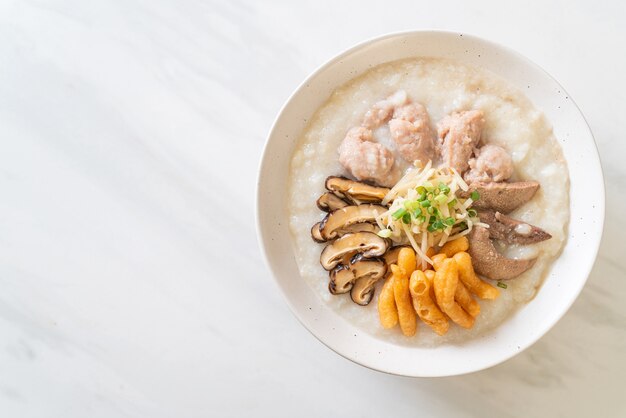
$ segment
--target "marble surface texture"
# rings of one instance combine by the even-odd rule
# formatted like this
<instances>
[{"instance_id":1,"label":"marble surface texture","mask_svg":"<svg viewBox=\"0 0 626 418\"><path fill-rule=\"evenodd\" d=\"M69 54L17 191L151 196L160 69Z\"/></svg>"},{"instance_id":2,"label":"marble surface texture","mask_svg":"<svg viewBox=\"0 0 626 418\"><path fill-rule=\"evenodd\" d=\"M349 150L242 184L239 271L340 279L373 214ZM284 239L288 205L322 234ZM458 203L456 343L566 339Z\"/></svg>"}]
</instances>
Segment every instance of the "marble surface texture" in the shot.
<instances>
[{"instance_id":1,"label":"marble surface texture","mask_svg":"<svg viewBox=\"0 0 626 418\"><path fill-rule=\"evenodd\" d=\"M322 416L555 417L626 417L626 231L626 105L626 7L624 2L558 1L351 2L114 0L0 0L0 417L289 417ZM596 137L606 175L607 211L605 234L597 263L581 296L563 320L533 347L502 365L467 376L437 379L400 378L368 370L339 357L311 336L290 313L261 258L254 226L254 193L257 168L266 134L283 102L307 74L335 54L364 39L394 31L422 28L447 29L475 34L510 46L541 65L564 85L585 114Z\"/></svg>"}]
</instances>

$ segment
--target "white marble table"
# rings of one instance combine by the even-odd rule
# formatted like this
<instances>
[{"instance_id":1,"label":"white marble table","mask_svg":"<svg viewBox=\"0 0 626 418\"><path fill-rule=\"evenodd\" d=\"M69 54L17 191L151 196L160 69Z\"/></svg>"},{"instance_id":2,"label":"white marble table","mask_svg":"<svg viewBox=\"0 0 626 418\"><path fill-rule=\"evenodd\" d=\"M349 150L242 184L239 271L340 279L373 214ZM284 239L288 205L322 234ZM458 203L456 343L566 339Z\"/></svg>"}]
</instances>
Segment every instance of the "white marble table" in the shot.
<instances>
[{"instance_id":1,"label":"white marble table","mask_svg":"<svg viewBox=\"0 0 626 418\"><path fill-rule=\"evenodd\" d=\"M626 140L626 53L626 7L623 2L471 2L308 2L218 2L149 0L85 1L1 0L0 4L0 417L138 417L471 416L626 417L626 248L622 238L626 225ZM607 226L598 262L582 295L564 319L534 347L500 366L468 376L440 379L406 379L370 371L337 356L308 333L289 312L261 259L254 230L254 190L256 170L265 136L283 101L309 72L335 54L361 40L392 31L418 28L450 29L476 34L512 47L536 61L562 82L586 115L599 145L607 182Z\"/></svg>"}]
</instances>

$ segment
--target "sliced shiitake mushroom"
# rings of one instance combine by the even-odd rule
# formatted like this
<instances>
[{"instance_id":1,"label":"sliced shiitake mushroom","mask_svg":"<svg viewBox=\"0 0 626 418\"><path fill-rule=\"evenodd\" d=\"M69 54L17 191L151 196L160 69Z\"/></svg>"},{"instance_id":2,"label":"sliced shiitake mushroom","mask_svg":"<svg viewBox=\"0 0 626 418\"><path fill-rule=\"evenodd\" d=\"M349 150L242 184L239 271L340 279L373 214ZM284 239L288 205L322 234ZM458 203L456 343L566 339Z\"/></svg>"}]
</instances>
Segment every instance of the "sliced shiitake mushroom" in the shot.
<instances>
[{"instance_id":1,"label":"sliced shiitake mushroom","mask_svg":"<svg viewBox=\"0 0 626 418\"><path fill-rule=\"evenodd\" d=\"M328 287L330 293L335 295L344 293L348 292L351 288L355 280L354 275L350 268L349 264L338 264L333 270L329 272L329 277L330 279Z\"/></svg>"},{"instance_id":2,"label":"sliced shiitake mushroom","mask_svg":"<svg viewBox=\"0 0 626 418\"><path fill-rule=\"evenodd\" d=\"M370 301L373 294L373 287L377 280L383 277L386 271L386 267L384 261L379 258L366 258L361 254L357 254L350 260L349 264L340 264L329 273L330 280L329 285L329 291L333 294L342 294L351 291L351 296L354 301L362 305L366 305ZM358 282L358 290L355 289Z\"/></svg>"},{"instance_id":3,"label":"sliced shiitake mushroom","mask_svg":"<svg viewBox=\"0 0 626 418\"><path fill-rule=\"evenodd\" d=\"M366 232L379 233L380 229L377 224L372 223L368 222L361 222L363 223L358 223L347 226L338 230L338 235L342 236L348 233L362 232Z\"/></svg>"},{"instance_id":4,"label":"sliced shiitake mushroom","mask_svg":"<svg viewBox=\"0 0 626 418\"><path fill-rule=\"evenodd\" d=\"M387 211L385 207L379 205L367 204L362 205L348 206L331 212L323 219L319 228L321 236L327 240L337 238L339 230L344 229L354 224L369 222L373 223L377 217Z\"/></svg>"},{"instance_id":5,"label":"sliced shiitake mushroom","mask_svg":"<svg viewBox=\"0 0 626 418\"><path fill-rule=\"evenodd\" d=\"M372 223L365 222L361 223L353 224L337 230L337 237L342 236L349 233L364 232L368 232L377 233L381 230L378 226ZM319 227L320 227L321 222L317 222L311 229L311 233L312 239L316 242L321 243L329 241L322 237Z\"/></svg>"},{"instance_id":6,"label":"sliced shiitake mushroom","mask_svg":"<svg viewBox=\"0 0 626 418\"><path fill-rule=\"evenodd\" d=\"M385 276L387 269L386 263L382 259L378 258L368 259L364 258L362 254L357 254L351 261L350 269L353 271L356 279L350 291L351 299L356 303L362 306L369 304L373 297L375 290L375 285L379 280Z\"/></svg>"},{"instance_id":7,"label":"sliced shiitake mushroom","mask_svg":"<svg viewBox=\"0 0 626 418\"><path fill-rule=\"evenodd\" d=\"M348 179L349 178L335 176L331 176L326 179L325 185L328 190L340 197L345 198L356 204L367 203L380 203L383 199L390 189L383 187L374 186L366 183Z\"/></svg>"},{"instance_id":8,"label":"sliced shiitake mushroom","mask_svg":"<svg viewBox=\"0 0 626 418\"><path fill-rule=\"evenodd\" d=\"M369 304L374 296L376 283L386 274L386 267L385 270L375 270L372 274L357 279L351 289L350 294L352 301L358 305L365 306ZM376 263L376 265L385 267L384 263ZM378 272L382 272L382 276L377 276Z\"/></svg>"},{"instance_id":9,"label":"sliced shiitake mushroom","mask_svg":"<svg viewBox=\"0 0 626 418\"><path fill-rule=\"evenodd\" d=\"M345 207L349 205L349 203L345 201L336 195L330 192L326 192L319 197L316 203L319 209L323 211L329 212Z\"/></svg>"},{"instance_id":10,"label":"sliced shiitake mushroom","mask_svg":"<svg viewBox=\"0 0 626 418\"><path fill-rule=\"evenodd\" d=\"M375 257L383 255L389 246L388 241L371 232L358 232L356 233L344 235L325 247L320 256L320 262L323 268L329 271L335 268L340 262L343 257L349 254L352 255L359 253L366 257Z\"/></svg>"},{"instance_id":11,"label":"sliced shiitake mushroom","mask_svg":"<svg viewBox=\"0 0 626 418\"><path fill-rule=\"evenodd\" d=\"M311 231L311 235L312 239L316 242L321 243L326 241L322 236L320 230L320 228L321 222L318 222L312 226Z\"/></svg>"}]
</instances>

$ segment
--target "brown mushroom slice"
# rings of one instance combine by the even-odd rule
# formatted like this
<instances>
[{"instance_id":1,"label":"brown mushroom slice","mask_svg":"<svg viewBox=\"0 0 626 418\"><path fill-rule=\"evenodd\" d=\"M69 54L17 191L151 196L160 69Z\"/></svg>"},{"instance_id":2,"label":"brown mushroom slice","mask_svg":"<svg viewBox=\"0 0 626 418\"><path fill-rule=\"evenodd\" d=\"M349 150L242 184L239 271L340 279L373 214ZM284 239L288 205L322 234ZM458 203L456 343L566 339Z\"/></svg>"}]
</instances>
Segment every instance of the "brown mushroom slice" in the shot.
<instances>
[{"instance_id":1,"label":"brown mushroom slice","mask_svg":"<svg viewBox=\"0 0 626 418\"><path fill-rule=\"evenodd\" d=\"M328 190L340 197L346 198L356 204L367 203L380 203L389 191L389 188L374 186L366 183L348 179L349 178L335 176L331 176L326 179L325 186Z\"/></svg>"},{"instance_id":2,"label":"brown mushroom slice","mask_svg":"<svg viewBox=\"0 0 626 418\"><path fill-rule=\"evenodd\" d=\"M506 280L515 278L532 267L537 259L510 259L505 257L497 251L489 237L489 231L485 228L477 226L473 228L469 235L470 246L468 251L471 257L474 270L479 274L493 280Z\"/></svg>"},{"instance_id":3,"label":"brown mushroom slice","mask_svg":"<svg viewBox=\"0 0 626 418\"><path fill-rule=\"evenodd\" d=\"M330 280L329 285L329 291L333 294L341 294L351 291L351 296L355 303L362 305L368 304L373 294L373 287L377 280L383 277L386 271L386 267L384 261L379 258L366 258L361 254L357 254L350 260L349 264L340 264L329 273Z\"/></svg>"},{"instance_id":4,"label":"brown mushroom slice","mask_svg":"<svg viewBox=\"0 0 626 418\"><path fill-rule=\"evenodd\" d=\"M385 276L387 269L385 262L381 258L365 259L361 253L351 259L350 269L354 272L355 281L350 291L351 300L356 303L362 306L369 304L373 297L375 290L375 285L379 280Z\"/></svg>"},{"instance_id":5,"label":"brown mushroom slice","mask_svg":"<svg viewBox=\"0 0 626 418\"><path fill-rule=\"evenodd\" d=\"M372 223L365 222L361 223L353 224L337 230L337 236L339 237L350 233L363 232L368 232L377 233L381 230L378 226ZM314 241L320 243L329 241L325 239L322 236L319 228L322 222L317 222L311 229L311 236Z\"/></svg>"},{"instance_id":6,"label":"brown mushroom slice","mask_svg":"<svg viewBox=\"0 0 626 418\"><path fill-rule=\"evenodd\" d=\"M366 232L379 233L380 229L377 224L366 222L361 223L352 224L338 230L338 235L342 236L351 233L362 232Z\"/></svg>"},{"instance_id":7,"label":"brown mushroom slice","mask_svg":"<svg viewBox=\"0 0 626 418\"><path fill-rule=\"evenodd\" d=\"M330 293L336 295L346 293L351 289L355 280L354 273L350 269L349 265L345 264L338 264L333 270L329 272L329 279L330 277L328 288Z\"/></svg>"},{"instance_id":8,"label":"brown mushroom slice","mask_svg":"<svg viewBox=\"0 0 626 418\"><path fill-rule=\"evenodd\" d=\"M320 228L321 222L318 222L312 226L311 231L311 235L312 239L316 242L321 243L326 241L322 236L320 230Z\"/></svg>"},{"instance_id":9,"label":"brown mushroom slice","mask_svg":"<svg viewBox=\"0 0 626 418\"><path fill-rule=\"evenodd\" d=\"M319 197L316 203L319 209L326 212L330 212L347 206L350 204L331 192L326 192Z\"/></svg>"},{"instance_id":10,"label":"brown mushroom slice","mask_svg":"<svg viewBox=\"0 0 626 418\"><path fill-rule=\"evenodd\" d=\"M491 182L478 182L470 184L468 191L459 193L459 197L468 198L473 191L477 191L481 197L471 205L476 209L490 209L504 213L508 213L519 207L529 201L540 187L539 183L535 181L523 181L510 183L503 182L499 183Z\"/></svg>"},{"instance_id":11,"label":"brown mushroom slice","mask_svg":"<svg viewBox=\"0 0 626 418\"><path fill-rule=\"evenodd\" d=\"M363 204L365 205L348 206L329 213L322 221L320 227L320 232L322 237L327 240L333 239L340 235L338 231L354 224L369 222L374 222L377 217L387 211L386 207L370 204Z\"/></svg>"},{"instance_id":12,"label":"brown mushroom slice","mask_svg":"<svg viewBox=\"0 0 626 418\"><path fill-rule=\"evenodd\" d=\"M386 251L388 247L388 241L373 233L367 232L358 232L356 233L344 235L325 247L320 256L320 262L323 268L329 271L335 268L341 262L342 258L348 255L363 254L364 257L375 257L383 255Z\"/></svg>"},{"instance_id":13,"label":"brown mushroom slice","mask_svg":"<svg viewBox=\"0 0 626 418\"><path fill-rule=\"evenodd\" d=\"M354 256L348 252L340 260L339 264L329 272L330 281L329 284L329 293L336 294L346 293L351 287L351 283L354 283L353 273L350 268L351 260ZM347 287L344 291L343 289Z\"/></svg>"},{"instance_id":14,"label":"brown mushroom slice","mask_svg":"<svg viewBox=\"0 0 626 418\"><path fill-rule=\"evenodd\" d=\"M489 225L489 232L490 238L500 240L509 244L516 244L525 245L537 243L551 238L550 234L535 226L512 218L497 211L489 210L481 210L477 212L481 221Z\"/></svg>"}]
</instances>

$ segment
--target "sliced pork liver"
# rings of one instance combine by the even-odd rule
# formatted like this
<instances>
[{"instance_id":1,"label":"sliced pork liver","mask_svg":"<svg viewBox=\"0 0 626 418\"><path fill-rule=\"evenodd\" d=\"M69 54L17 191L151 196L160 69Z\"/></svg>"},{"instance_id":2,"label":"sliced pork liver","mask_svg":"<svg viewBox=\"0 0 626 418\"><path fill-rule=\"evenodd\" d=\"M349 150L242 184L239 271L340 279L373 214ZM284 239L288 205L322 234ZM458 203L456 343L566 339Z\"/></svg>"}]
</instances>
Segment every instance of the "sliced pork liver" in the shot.
<instances>
[{"instance_id":1,"label":"sliced pork liver","mask_svg":"<svg viewBox=\"0 0 626 418\"><path fill-rule=\"evenodd\" d=\"M489 232L490 238L500 240L509 244L516 244L525 245L537 243L551 238L551 235L540 228L530 224L516 220L497 211L489 210L479 210L478 214L481 221L489 225Z\"/></svg>"},{"instance_id":2,"label":"sliced pork liver","mask_svg":"<svg viewBox=\"0 0 626 418\"><path fill-rule=\"evenodd\" d=\"M478 192L480 196L479 200L473 203L472 207L478 209L491 209L505 214L512 211L531 200L531 199L540 187L539 183L535 181L521 181L523 182L501 183L493 183L478 182L470 184L468 192L460 192L460 196L466 198L474 191Z\"/></svg>"},{"instance_id":3,"label":"sliced pork liver","mask_svg":"<svg viewBox=\"0 0 626 418\"><path fill-rule=\"evenodd\" d=\"M496 250L490 238L488 229L481 227L474 227L469 235L470 246L468 251L471 257L473 266L476 272L481 275L490 279L497 280L506 280L515 278L532 267L537 259L510 259L505 257Z\"/></svg>"}]
</instances>

